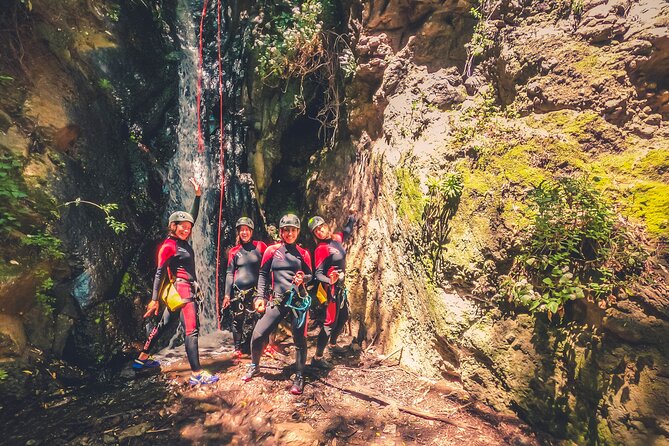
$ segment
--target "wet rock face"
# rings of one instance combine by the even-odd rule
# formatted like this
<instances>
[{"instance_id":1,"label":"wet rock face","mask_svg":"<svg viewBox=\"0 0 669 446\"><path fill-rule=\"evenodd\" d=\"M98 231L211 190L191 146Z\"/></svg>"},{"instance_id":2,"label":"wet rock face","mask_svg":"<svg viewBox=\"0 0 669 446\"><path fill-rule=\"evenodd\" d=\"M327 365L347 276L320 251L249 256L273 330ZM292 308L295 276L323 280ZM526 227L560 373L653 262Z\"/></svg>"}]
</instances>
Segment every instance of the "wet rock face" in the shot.
<instances>
[{"instance_id":1,"label":"wet rock face","mask_svg":"<svg viewBox=\"0 0 669 446\"><path fill-rule=\"evenodd\" d=\"M123 274L138 253L142 255L157 231L153 225L164 201L160 165L168 159L175 146L170 132L178 83L175 32L173 23L175 2L123 2L112 5L102 2L58 1L48 2L35 0L30 11L17 2L22 56L11 50L13 42L2 41L0 72L11 76L13 81L0 83L0 102L4 103L0 122L0 150L9 152L22 161L24 178L38 199L33 199L30 221L22 231L50 232L61 240L64 259L56 261L33 249L31 258L17 250L12 271L0 287L0 309L21 318L29 342L48 354L61 356L73 331L83 343L70 349L73 355L88 342L102 346L102 350L121 341L99 332L86 331L81 323L91 317L88 310L117 295ZM113 215L129 227L123 234L117 235L105 222L105 213L91 205L59 206L78 197L99 204L116 203L120 209ZM36 301L36 292L42 292L48 307ZM121 329L134 334L134 320L131 325ZM46 278L54 285L41 290Z\"/></svg>"}]
</instances>

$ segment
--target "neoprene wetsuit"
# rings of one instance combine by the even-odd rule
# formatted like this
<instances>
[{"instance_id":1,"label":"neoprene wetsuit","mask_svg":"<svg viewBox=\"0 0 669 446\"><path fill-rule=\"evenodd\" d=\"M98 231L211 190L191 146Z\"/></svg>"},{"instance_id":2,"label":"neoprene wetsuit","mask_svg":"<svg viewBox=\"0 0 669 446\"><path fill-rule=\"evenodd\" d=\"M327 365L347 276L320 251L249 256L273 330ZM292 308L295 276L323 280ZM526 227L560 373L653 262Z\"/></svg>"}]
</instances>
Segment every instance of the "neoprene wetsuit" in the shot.
<instances>
[{"instance_id":1,"label":"neoprene wetsuit","mask_svg":"<svg viewBox=\"0 0 669 446\"><path fill-rule=\"evenodd\" d=\"M227 270L225 288L225 295L231 298L231 309L233 317L232 331L235 349L240 350L242 345L242 341L244 324L253 317L254 310L253 305L255 287L258 281L261 260L266 249L265 243L258 241L250 241L246 243L241 243L232 248L228 256Z\"/></svg>"},{"instance_id":2,"label":"neoprene wetsuit","mask_svg":"<svg viewBox=\"0 0 669 446\"><path fill-rule=\"evenodd\" d=\"M271 290L270 300L262 317L254 329L251 344L252 363L258 365L263 351L269 340L269 336L287 315L291 315L291 322L292 334L296 349L296 372L302 375L306 362L306 334L308 321L306 316L301 326L299 320L285 303L293 287L293 279L298 271L304 271L304 284L308 283L312 277L311 258L309 252L296 244L287 244L282 242L269 246L263 256L260 269L257 292L254 300L265 299L268 290Z\"/></svg>"},{"instance_id":3,"label":"neoprene wetsuit","mask_svg":"<svg viewBox=\"0 0 669 446\"><path fill-rule=\"evenodd\" d=\"M337 339L349 317L348 302L343 302L344 294L344 274L346 267L346 251L342 244L351 233L356 219L350 215L342 232L333 234L330 239L320 240L314 252L315 273L313 282L316 286L316 292L325 292L328 301L316 309L316 317L321 328L317 340L316 356L321 357L328 342L332 345L336 345ZM339 270L341 277L336 284L330 285L329 274L334 270Z\"/></svg>"},{"instance_id":4,"label":"neoprene wetsuit","mask_svg":"<svg viewBox=\"0 0 669 446\"><path fill-rule=\"evenodd\" d=\"M176 288L182 299L188 301L184 306L173 312L166 307L159 322L151 331L143 347L142 352L147 353L164 332L166 328L178 318L181 322L185 330L185 348L192 371L200 371L198 347L199 323L197 304L195 300L195 283L196 279L194 253L190 243L170 235L161 245L158 250L157 267L153 285L152 300L157 301L159 297L160 288L166 274L170 278L175 278ZM191 211L194 220L196 220L199 212L200 197L196 195Z\"/></svg>"}]
</instances>

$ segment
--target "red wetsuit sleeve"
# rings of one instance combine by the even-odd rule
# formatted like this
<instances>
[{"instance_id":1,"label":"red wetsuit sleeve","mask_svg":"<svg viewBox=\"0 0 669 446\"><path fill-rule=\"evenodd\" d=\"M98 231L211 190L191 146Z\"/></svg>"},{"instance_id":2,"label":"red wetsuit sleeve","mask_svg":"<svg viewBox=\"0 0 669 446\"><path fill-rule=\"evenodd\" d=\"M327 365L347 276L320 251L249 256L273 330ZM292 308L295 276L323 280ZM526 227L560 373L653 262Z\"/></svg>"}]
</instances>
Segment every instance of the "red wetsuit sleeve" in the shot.
<instances>
[{"instance_id":1,"label":"red wetsuit sleeve","mask_svg":"<svg viewBox=\"0 0 669 446\"><path fill-rule=\"evenodd\" d=\"M257 292L254 301L260 299L264 299L267 293L267 290L271 282L271 269L274 253L282 244L276 244L267 248L264 253L261 262L258 279Z\"/></svg>"},{"instance_id":2,"label":"red wetsuit sleeve","mask_svg":"<svg viewBox=\"0 0 669 446\"><path fill-rule=\"evenodd\" d=\"M232 296L232 289L234 281L234 273L236 269L236 254L240 249L242 245L237 245L230 250L228 257L226 276L225 287L224 292L224 296Z\"/></svg>"},{"instance_id":3,"label":"red wetsuit sleeve","mask_svg":"<svg viewBox=\"0 0 669 446\"><path fill-rule=\"evenodd\" d=\"M313 270L312 265L311 256L308 250L304 249L300 246L297 247L302 257L303 261L302 269L304 273L304 284L306 284L312 280L313 276Z\"/></svg>"},{"instance_id":4,"label":"red wetsuit sleeve","mask_svg":"<svg viewBox=\"0 0 669 446\"><path fill-rule=\"evenodd\" d=\"M317 247L314 253L315 261L315 269L314 276L316 280L325 284L329 284L330 282L326 269L327 268L327 264L326 260L330 254L329 255L328 243L320 243Z\"/></svg>"},{"instance_id":5,"label":"red wetsuit sleeve","mask_svg":"<svg viewBox=\"0 0 669 446\"><path fill-rule=\"evenodd\" d=\"M152 300L157 301L159 297L160 287L162 283L164 275L166 274L169 264L169 260L175 255L177 249L175 240L171 238L167 238L160 247L158 252L157 263L158 266L154 278L152 294Z\"/></svg>"}]
</instances>

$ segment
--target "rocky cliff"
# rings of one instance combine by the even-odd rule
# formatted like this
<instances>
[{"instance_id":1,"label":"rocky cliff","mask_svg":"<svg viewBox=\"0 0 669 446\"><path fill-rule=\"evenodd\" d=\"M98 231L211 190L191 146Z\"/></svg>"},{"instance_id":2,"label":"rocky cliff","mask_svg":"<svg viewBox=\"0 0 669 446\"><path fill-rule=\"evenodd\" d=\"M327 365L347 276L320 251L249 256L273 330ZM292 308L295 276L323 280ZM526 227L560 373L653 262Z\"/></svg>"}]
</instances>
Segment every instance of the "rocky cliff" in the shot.
<instances>
[{"instance_id":1,"label":"rocky cliff","mask_svg":"<svg viewBox=\"0 0 669 446\"><path fill-rule=\"evenodd\" d=\"M461 381L465 389L499 409L517 412L532 424L558 438L582 444L666 444L669 440L667 417L669 355L665 343L669 328L667 291L668 181L669 134L666 66L669 61L669 5L664 2L640 1L489 2L441 1L390 1L349 2L358 67L347 92L352 143L324 156L324 164L339 168L320 171L312 197L321 211L337 220L345 207L356 203L364 213L351 248L351 281L360 337L381 344L387 354L403 346L402 362L423 373ZM543 181L577 174L596 179L600 191L614 203L617 215L652 254L621 298L607 302L567 304L563 318L532 315L507 303L500 293L500 276L508 274L528 223L528 193ZM436 221L426 209L434 199L434 180L457 178L462 188L457 199L446 204Z\"/></svg>"},{"instance_id":2,"label":"rocky cliff","mask_svg":"<svg viewBox=\"0 0 669 446\"><path fill-rule=\"evenodd\" d=\"M316 120L331 81L266 85L230 55L252 52L243 45L259 5L232 1L230 33L237 33L225 62L237 76L226 99L226 119L235 120L228 184L243 183L245 192L231 201L272 221L283 211L319 212L335 225L344 221L346 208L357 207L360 217L350 245L348 279L357 341L400 358L403 365L427 376L448 380L502 412L512 411L559 441L587 444L667 444L669 440L668 278L669 176L669 4L647 0L483 1L346 1L334 4L335 30L355 58L351 77L334 78L337 119L339 139L327 141ZM38 354L34 348L90 366L119 354L125 344L141 338L138 321L153 266L151 241L160 235L165 164L174 151L180 44L175 25L175 3L167 1L14 0L0 11L0 217L4 247L0 269L0 355L18 387L11 394L25 395L27 375L6 365ZM629 283L595 299L576 299L553 311L533 312L508 300L503 281L516 270L532 221L530 192L563 176L592 178L594 190L609 202L618 227L624 228L627 260L614 271ZM206 23L205 69L216 70L213 22ZM118 204L114 216L129 226L120 236L105 224L104 204ZM205 117L218 107L214 74L205 81ZM205 126L209 145L218 141L214 124ZM226 219L237 217L239 209L226 209ZM94 204L66 204L80 197Z\"/></svg>"},{"instance_id":3,"label":"rocky cliff","mask_svg":"<svg viewBox=\"0 0 669 446\"><path fill-rule=\"evenodd\" d=\"M0 268L1 356L17 359L38 356L68 357L72 362L87 367L103 363L119 353L127 342L141 336L138 320L141 303L135 283L146 283L151 264L154 237L158 237L165 198L162 187L164 166L176 147L171 130L174 125L178 80L176 70L179 57L173 3L48 1L4 1L1 10L0 69L0 150L3 172L1 216L3 252ZM21 373L19 364L14 377L22 382L31 377Z\"/></svg>"}]
</instances>

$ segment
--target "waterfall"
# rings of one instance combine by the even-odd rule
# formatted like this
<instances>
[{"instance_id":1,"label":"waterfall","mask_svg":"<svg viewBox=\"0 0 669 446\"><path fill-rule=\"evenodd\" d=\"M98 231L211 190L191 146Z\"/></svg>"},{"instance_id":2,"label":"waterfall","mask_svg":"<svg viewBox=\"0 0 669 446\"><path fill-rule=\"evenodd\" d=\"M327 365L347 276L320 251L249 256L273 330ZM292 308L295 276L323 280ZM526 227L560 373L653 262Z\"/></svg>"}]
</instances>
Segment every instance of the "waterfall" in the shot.
<instances>
[{"instance_id":1,"label":"waterfall","mask_svg":"<svg viewBox=\"0 0 669 446\"><path fill-rule=\"evenodd\" d=\"M180 209L189 210L195 193L187 178L196 177L203 189L199 216L193 230L192 241L195 253L197 278L204 295L200 313L201 333L208 333L216 330L215 302L216 278L216 251L220 180L218 112L219 108L216 0L210 0L205 22L202 75L202 99L201 116L206 150L202 153L197 152L197 114L196 105L199 43L197 34L202 6L202 0L180 0L177 8L178 18L178 35L182 50L179 72L179 119L176 132L178 148L169 164L166 186L169 190L169 202L167 214ZM226 266L225 250L232 242L234 221L243 214L258 220L259 213L253 195L253 182L247 168L245 144L247 129L242 117L245 68L246 64L245 39L249 38L249 27L239 21L240 14L234 1L230 4L221 0L223 13L221 37L223 52L223 68L226 192L221 227L221 259L219 285L222 292ZM230 31L232 21L236 22L234 33Z\"/></svg>"},{"instance_id":2,"label":"waterfall","mask_svg":"<svg viewBox=\"0 0 669 446\"><path fill-rule=\"evenodd\" d=\"M213 156L209 147L202 153L197 152L197 115L196 110L198 46L194 13L198 7L187 0L181 0L177 6L178 22L178 35L183 50L179 69L179 119L176 132L177 142L177 149L169 164L166 186L169 190L168 214L178 209L189 210L195 195L188 178L195 177L202 187L202 194L199 217L193 229L192 242L196 260L196 274L204 296L200 311L201 332L210 332L216 327L215 310L215 286L216 224L218 193L220 178L217 155ZM205 71L203 75L203 85L210 82L206 79L211 74Z\"/></svg>"}]
</instances>

